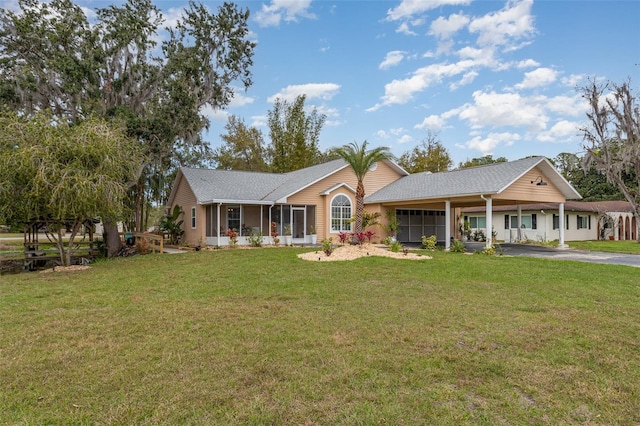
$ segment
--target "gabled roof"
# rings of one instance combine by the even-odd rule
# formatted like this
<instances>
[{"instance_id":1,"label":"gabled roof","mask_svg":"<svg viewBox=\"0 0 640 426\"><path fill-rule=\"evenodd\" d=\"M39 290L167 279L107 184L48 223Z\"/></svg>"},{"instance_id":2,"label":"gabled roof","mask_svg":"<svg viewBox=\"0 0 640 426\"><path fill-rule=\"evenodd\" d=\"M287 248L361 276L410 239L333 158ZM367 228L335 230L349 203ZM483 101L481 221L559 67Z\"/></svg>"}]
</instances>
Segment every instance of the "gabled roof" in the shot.
<instances>
[{"instance_id":1,"label":"gabled roof","mask_svg":"<svg viewBox=\"0 0 640 426\"><path fill-rule=\"evenodd\" d=\"M555 169L545 157L532 157L515 161L499 163L438 173L419 173L409 175L391 183L365 199L365 203L374 203L419 200L500 194L533 168L538 167L549 181L568 199L578 199L582 197Z\"/></svg>"},{"instance_id":2,"label":"gabled roof","mask_svg":"<svg viewBox=\"0 0 640 426\"><path fill-rule=\"evenodd\" d=\"M287 198L317 182L349 166L344 160L339 159L283 174L207 169L181 168L176 179L177 183L181 177L185 179L191 188L199 204L229 202L261 204L285 203ZM384 160L402 175L409 174L392 161ZM172 202L177 185L174 185L168 203Z\"/></svg>"}]
</instances>

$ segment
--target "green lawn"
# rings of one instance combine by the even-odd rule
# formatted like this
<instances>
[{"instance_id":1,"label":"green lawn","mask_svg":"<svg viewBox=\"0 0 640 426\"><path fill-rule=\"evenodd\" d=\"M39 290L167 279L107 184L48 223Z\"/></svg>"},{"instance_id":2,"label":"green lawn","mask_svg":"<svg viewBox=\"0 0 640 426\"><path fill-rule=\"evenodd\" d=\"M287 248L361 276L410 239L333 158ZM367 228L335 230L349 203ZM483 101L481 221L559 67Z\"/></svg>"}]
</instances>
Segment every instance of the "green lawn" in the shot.
<instances>
[{"instance_id":1,"label":"green lawn","mask_svg":"<svg viewBox=\"0 0 640 426\"><path fill-rule=\"evenodd\" d=\"M567 244L572 248L583 250L619 253L636 254L640 254L640 244L635 240L621 240L617 241L607 240L603 240L599 241L571 241Z\"/></svg>"},{"instance_id":2,"label":"green lawn","mask_svg":"<svg viewBox=\"0 0 640 426\"><path fill-rule=\"evenodd\" d=\"M151 255L99 262L88 271L0 276L0 424L427 424L431 425L640 424L640 272L636 268L528 258L493 257L436 252L432 260L410 261L369 257L350 262L304 262L295 256L301 249L225 250L174 255Z\"/></svg>"}]
</instances>

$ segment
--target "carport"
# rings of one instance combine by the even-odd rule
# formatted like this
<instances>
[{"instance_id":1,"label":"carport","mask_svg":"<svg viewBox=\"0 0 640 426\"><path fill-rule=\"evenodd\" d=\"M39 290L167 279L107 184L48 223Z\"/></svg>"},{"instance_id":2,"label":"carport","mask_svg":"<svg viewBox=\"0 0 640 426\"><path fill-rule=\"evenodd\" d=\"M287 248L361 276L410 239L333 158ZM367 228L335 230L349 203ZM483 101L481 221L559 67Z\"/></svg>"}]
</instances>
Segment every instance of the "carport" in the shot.
<instances>
[{"instance_id":1,"label":"carport","mask_svg":"<svg viewBox=\"0 0 640 426\"><path fill-rule=\"evenodd\" d=\"M518 205L518 226L521 222L521 205L545 202L559 203L559 212L560 222L558 239L561 246L565 246L564 235L564 203L568 200L581 199L580 195L552 165L545 157L531 157L520 160L434 174L429 172L413 174L398 179L365 199L365 204L368 210L382 212L388 209L395 209L400 218L409 217L404 225L408 233L398 235L409 240L400 242L414 242L417 233L434 229L439 241L444 243L446 250L450 248L451 236L459 234L460 210L465 207L486 206L486 247L492 246L492 206L505 205Z\"/></svg>"}]
</instances>

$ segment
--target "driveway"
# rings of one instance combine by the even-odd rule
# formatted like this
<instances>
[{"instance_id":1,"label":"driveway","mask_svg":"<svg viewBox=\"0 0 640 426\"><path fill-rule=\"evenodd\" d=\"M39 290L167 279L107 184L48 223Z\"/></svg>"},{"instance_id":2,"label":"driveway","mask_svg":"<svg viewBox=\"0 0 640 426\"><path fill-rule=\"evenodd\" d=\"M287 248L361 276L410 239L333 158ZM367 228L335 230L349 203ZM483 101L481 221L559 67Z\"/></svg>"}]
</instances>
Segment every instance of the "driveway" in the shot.
<instances>
[{"instance_id":1,"label":"driveway","mask_svg":"<svg viewBox=\"0 0 640 426\"><path fill-rule=\"evenodd\" d=\"M535 245L515 244L500 244L501 251L504 255L513 256L522 256L554 259L559 260L567 260L597 263L623 265L636 267L640 267L640 255L600 252L595 252L570 249L562 249ZM470 243L465 243L468 251L482 250L484 247L484 243Z\"/></svg>"}]
</instances>

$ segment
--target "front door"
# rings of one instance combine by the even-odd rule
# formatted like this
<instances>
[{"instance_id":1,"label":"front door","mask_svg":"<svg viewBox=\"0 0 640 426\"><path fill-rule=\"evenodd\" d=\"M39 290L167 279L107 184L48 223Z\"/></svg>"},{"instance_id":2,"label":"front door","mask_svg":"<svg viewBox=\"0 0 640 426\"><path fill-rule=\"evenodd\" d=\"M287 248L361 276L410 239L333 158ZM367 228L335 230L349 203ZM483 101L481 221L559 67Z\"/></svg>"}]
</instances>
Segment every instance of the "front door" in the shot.
<instances>
[{"instance_id":1,"label":"front door","mask_svg":"<svg viewBox=\"0 0 640 426\"><path fill-rule=\"evenodd\" d=\"M294 242L303 243L305 238L305 207L293 207L292 210L293 215L292 218L292 235Z\"/></svg>"}]
</instances>

